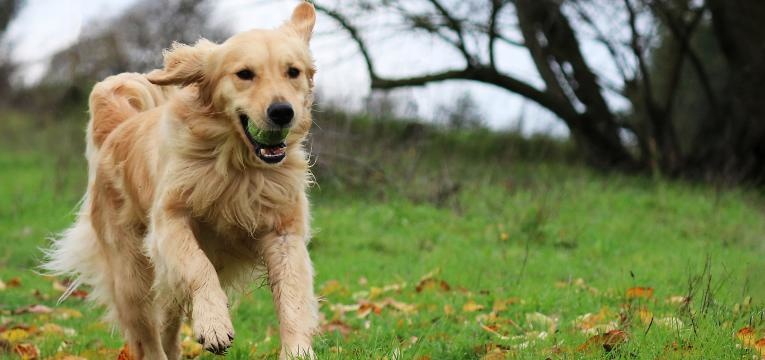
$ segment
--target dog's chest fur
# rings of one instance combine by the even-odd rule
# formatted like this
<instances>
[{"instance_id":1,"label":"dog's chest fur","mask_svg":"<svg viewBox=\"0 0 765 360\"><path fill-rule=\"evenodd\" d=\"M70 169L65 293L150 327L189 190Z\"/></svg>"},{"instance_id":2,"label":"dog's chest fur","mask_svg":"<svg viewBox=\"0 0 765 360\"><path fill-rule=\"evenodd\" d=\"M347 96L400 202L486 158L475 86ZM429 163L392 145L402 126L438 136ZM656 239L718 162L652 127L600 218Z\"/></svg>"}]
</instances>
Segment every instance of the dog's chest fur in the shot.
<instances>
[{"instance_id":1,"label":"dog's chest fur","mask_svg":"<svg viewBox=\"0 0 765 360\"><path fill-rule=\"evenodd\" d=\"M186 205L194 218L201 224L218 233L228 234L242 232L252 237L259 234L274 231L278 232L290 227L292 221L297 217L304 206L307 181L307 170L300 164L305 162L302 151L297 150L287 155L292 158L276 168L230 169L225 172L218 171L219 167L212 161L207 162L193 161L183 174L173 176L178 190L184 194Z\"/></svg>"}]
</instances>

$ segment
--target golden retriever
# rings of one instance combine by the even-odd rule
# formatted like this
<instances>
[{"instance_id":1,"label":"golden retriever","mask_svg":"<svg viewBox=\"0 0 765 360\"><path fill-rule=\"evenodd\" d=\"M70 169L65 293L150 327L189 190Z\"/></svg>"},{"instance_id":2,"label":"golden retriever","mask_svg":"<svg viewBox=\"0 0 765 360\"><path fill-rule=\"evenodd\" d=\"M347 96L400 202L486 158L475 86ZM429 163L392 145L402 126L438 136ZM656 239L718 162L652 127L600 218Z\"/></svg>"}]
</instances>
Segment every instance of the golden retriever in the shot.
<instances>
[{"instance_id":1,"label":"golden retriever","mask_svg":"<svg viewBox=\"0 0 765 360\"><path fill-rule=\"evenodd\" d=\"M313 289L313 270L306 246L309 239L309 205L305 190L311 181L304 142L312 121L311 114L314 64L308 47L316 17L312 4L300 3L285 24L274 30L251 30L234 36L219 45L202 39L193 46L174 44L164 55L164 68L147 74L119 74L95 85L90 97L90 119L87 131L88 186L75 224L55 239L44 268L55 274L77 277L69 292L82 283L94 287L90 297L107 307L109 317L120 327L133 357L140 359L178 359L180 355L179 332L184 315L190 316L193 332L205 349L217 354L225 353L235 339L225 289L241 287L266 272L280 324L281 357L314 356L310 343L318 322L318 305Z\"/></svg>"}]
</instances>

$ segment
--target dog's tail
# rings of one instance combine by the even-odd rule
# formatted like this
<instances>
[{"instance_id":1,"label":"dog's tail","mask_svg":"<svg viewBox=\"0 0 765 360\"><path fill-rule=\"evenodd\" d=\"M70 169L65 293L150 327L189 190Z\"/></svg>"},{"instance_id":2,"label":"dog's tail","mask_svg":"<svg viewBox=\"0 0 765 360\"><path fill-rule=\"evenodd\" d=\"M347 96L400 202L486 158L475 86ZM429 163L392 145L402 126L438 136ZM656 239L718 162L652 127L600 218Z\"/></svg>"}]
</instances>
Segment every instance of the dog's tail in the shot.
<instances>
[{"instance_id":1,"label":"dog's tail","mask_svg":"<svg viewBox=\"0 0 765 360\"><path fill-rule=\"evenodd\" d=\"M158 86L149 82L143 74L133 73L124 73L108 77L95 85L90 95L89 106L91 118L88 127L88 145L93 147L93 150L98 150L111 132L127 119L139 113L158 106L166 102L170 93L174 91L173 87Z\"/></svg>"},{"instance_id":2,"label":"dog's tail","mask_svg":"<svg viewBox=\"0 0 765 360\"><path fill-rule=\"evenodd\" d=\"M52 238L52 246L48 249L44 249L45 259L41 267L46 275L69 277L73 280L60 298L59 303L65 299L82 284L95 285L103 284L108 281L107 277L107 264L95 231L90 220L90 201L87 193L82 201L75 223L68 229ZM104 294L92 293L87 296L92 300L98 301Z\"/></svg>"}]
</instances>

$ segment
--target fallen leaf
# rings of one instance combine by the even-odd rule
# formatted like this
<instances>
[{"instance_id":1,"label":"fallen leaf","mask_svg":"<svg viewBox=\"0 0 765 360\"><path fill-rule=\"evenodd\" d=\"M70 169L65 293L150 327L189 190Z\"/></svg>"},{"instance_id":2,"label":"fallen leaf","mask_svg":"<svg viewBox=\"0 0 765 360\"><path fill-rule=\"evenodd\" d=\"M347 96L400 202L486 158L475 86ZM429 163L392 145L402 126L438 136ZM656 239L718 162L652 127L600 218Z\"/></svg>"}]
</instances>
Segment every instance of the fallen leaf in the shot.
<instances>
[{"instance_id":1,"label":"fallen leaf","mask_svg":"<svg viewBox=\"0 0 765 360\"><path fill-rule=\"evenodd\" d=\"M9 288L16 288L21 286L22 285L21 281L19 277L13 277L15 278L11 278L6 284L6 287Z\"/></svg>"},{"instance_id":2,"label":"fallen leaf","mask_svg":"<svg viewBox=\"0 0 765 360\"><path fill-rule=\"evenodd\" d=\"M0 334L0 338L7 341L11 343L18 343L26 339L30 336L30 332L24 329L16 328L14 329L6 330Z\"/></svg>"},{"instance_id":3,"label":"fallen leaf","mask_svg":"<svg viewBox=\"0 0 765 360\"><path fill-rule=\"evenodd\" d=\"M382 307L375 303L366 301L360 303L357 312L357 317L361 318L365 317L371 313L374 313L379 315L382 311Z\"/></svg>"},{"instance_id":4,"label":"fallen leaf","mask_svg":"<svg viewBox=\"0 0 765 360\"><path fill-rule=\"evenodd\" d=\"M81 289L77 289L73 291L72 292L70 295L71 298L75 298L83 300L87 298L89 294L87 291Z\"/></svg>"},{"instance_id":5,"label":"fallen leaf","mask_svg":"<svg viewBox=\"0 0 765 360\"><path fill-rule=\"evenodd\" d=\"M391 307L396 310L405 313L414 313L416 310L416 306L414 305L398 301L389 297L384 300L377 305L383 307Z\"/></svg>"},{"instance_id":6,"label":"fallen leaf","mask_svg":"<svg viewBox=\"0 0 765 360\"><path fill-rule=\"evenodd\" d=\"M654 317L651 311L649 311L646 307L642 307L638 310L638 314L641 321L644 325L648 325L649 324L653 321Z\"/></svg>"},{"instance_id":7,"label":"fallen leaf","mask_svg":"<svg viewBox=\"0 0 765 360\"><path fill-rule=\"evenodd\" d=\"M347 337L354 329L346 323L340 320L333 320L328 323L322 324L320 329L322 333L327 333L336 332L343 336L343 337Z\"/></svg>"},{"instance_id":8,"label":"fallen leaf","mask_svg":"<svg viewBox=\"0 0 765 360\"><path fill-rule=\"evenodd\" d=\"M8 287L7 286L0 278L0 291L4 290Z\"/></svg>"},{"instance_id":9,"label":"fallen leaf","mask_svg":"<svg viewBox=\"0 0 765 360\"><path fill-rule=\"evenodd\" d=\"M18 344L14 346L13 351L23 360L33 360L38 359L40 355L40 351L34 344L22 343L23 344Z\"/></svg>"},{"instance_id":10,"label":"fallen leaf","mask_svg":"<svg viewBox=\"0 0 765 360\"><path fill-rule=\"evenodd\" d=\"M765 338L762 338L760 339L754 343L754 348L761 356L765 356Z\"/></svg>"},{"instance_id":11,"label":"fallen leaf","mask_svg":"<svg viewBox=\"0 0 765 360\"><path fill-rule=\"evenodd\" d=\"M558 323L558 319L555 317L551 317L538 312L532 313L527 313L525 317L527 325L533 329L538 330L545 330L550 333L554 333L556 331Z\"/></svg>"},{"instance_id":12,"label":"fallen leaf","mask_svg":"<svg viewBox=\"0 0 765 360\"><path fill-rule=\"evenodd\" d=\"M476 303L476 302L472 300L468 300L463 306L462 308L463 312L475 312L484 309L484 306Z\"/></svg>"},{"instance_id":13,"label":"fallen leaf","mask_svg":"<svg viewBox=\"0 0 765 360\"><path fill-rule=\"evenodd\" d=\"M753 348L756 342L756 335L754 329L750 327L745 327L736 332L736 337L742 342L744 346L749 348Z\"/></svg>"},{"instance_id":14,"label":"fallen leaf","mask_svg":"<svg viewBox=\"0 0 765 360\"><path fill-rule=\"evenodd\" d=\"M448 304L446 304L443 306L443 310L444 314L448 316L454 314L454 310L452 306Z\"/></svg>"},{"instance_id":15,"label":"fallen leaf","mask_svg":"<svg viewBox=\"0 0 765 360\"><path fill-rule=\"evenodd\" d=\"M72 318L78 318L82 317L82 313L77 310L68 308L56 308L53 313L55 317L59 318L64 320Z\"/></svg>"},{"instance_id":16,"label":"fallen leaf","mask_svg":"<svg viewBox=\"0 0 765 360\"><path fill-rule=\"evenodd\" d=\"M120 352L117 357L117 360L133 360L132 356L131 356L129 348L127 344L125 344L120 351Z\"/></svg>"},{"instance_id":17,"label":"fallen leaf","mask_svg":"<svg viewBox=\"0 0 765 360\"><path fill-rule=\"evenodd\" d=\"M627 299L632 299L641 298L648 299L653 297L654 291L653 287L634 287L627 289L626 294Z\"/></svg>"},{"instance_id":18,"label":"fallen leaf","mask_svg":"<svg viewBox=\"0 0 765 360\"><path fill-rule=\"evenodd\" d=\"M20 314L30 313L33 314L48 314L53 312L52 309L44 305L37 304L33 304L28 306L16 309L13 313L17 315Z\"/></svg>"},{"instance_id":19,"label":"fallen leaf","mask_svg":"<svg viewBox=\"0 0 765 360\"><path fill-rule=\"evenodd\" d=\"M676 305L685 305L689 303L690 302L690 298L685 296L669 296L671 297L667 298L666 303Z\"/></svg>"},{"instance_id":20,"label":"fallen leaf","mask_svg":"<svg viewBox=\"0 0 765 360\"><path fill-rule=\"evenodd\" d=\"M184 359L191 359L195 358L199 356L203 353L203 346L194 340L190 338L185 338L181 343L181 349Z\"/></svg>"},{"instance_id":21,"label":"fallen leaf","mask_svg":"<svg viewBox=\"0 0 765 360\"><path fill-rule=\"evenodd\" d=\"M480 327L484 330L498 337L499 339L504 340L509 340L510 338L506 335L501 334L498 330L498 326L494 325L489 326L489 325L480 324Z\"/></svg>"},{"instance_id":22,"label":"fallen leaf","mask_svg":"<svg viewBox=\"0 0 765 360\"><path fill-rule=\"evenodd\" d=\"M578 290L584 290L589 292L592 294L598 294L600 290L587 284L583 278L576 278L576 279L564 281L559 281L555 283L556 288L561 288L572 287Z\"/></svg>"},{"instance_id":23,"label":"fallen leaf","mask_svg":"<svg viewBox=\"0 0 765 360\"><path fill-rule=\"evenodd\" d=\"M603 306L597 314L589 313L579 316L574 321L574 327L583 333L589 335L596 335L617 329L619 326L615 320L609 320L614 314L607 308Z\"/></svg>"},{"instance_id":24,"label":"fallen leaf","mask_svg":"<svg viewBox=\"0 0 765 360\"><path fill-rule=\"evenodd\" d=\"M60 326L56 324L50 323L46 323L40 328L40 332L45 335L63 335L64 333L64 329Z\"/></svg>"},{"instance_id":25,"label":"fallen leaf","mask_svg":"<svg viewBox=\"0 0 765 360\"><path fill-rule=\"evenodd\" d=\"M676 317L670 316L666 317L659 318L654 320L654 323L660 326L673 329L678 329L683 328L684 324L682 320Z\"/></svg>"},{"instance_id":26,"label":"fallen leaf","mask_svg":"<svg viewBox=\"0 0 765 360\"><path fill-rule=\"evenodd\" d=\"M339 294L343 295L348 293L348 289L344 286L337 280L327 280L322 286L318 292L323 296L329 296L333 294Z\"/></svg>"},{"instance_id":27,"label":"fallen leaf","mask_svg":"<svg viewBox=\"0 0 765 360\"><path fill-rule=\"evenodd\" d=\"M57 291L60 292L65 292L68 288L68 286L64 284L64 283L58 280L54 280L52 283L52 288Z\"/></svg>"},{"instance_id":28,"label":"fallen leaf","mask_svg":"<svg viewBox=\"0 0 765 360\"><path fill-rule=\"evenodd\" d=\"M512 298L502 299L496 299L492 307L492 311L497 312L499 312L507 310L508 306L514 304L519 303L520 299L516 297L510 297Z\"/></svg>"},{"instance_id":29,"label":"fallen leaf","mask_svg":"<svg viewBox=\"0 0 765 360\"><path fill-rule=\"evenodd\" d=\"M433 278L429 278L421 281L417 284L416 288L416 292L420 293L421 292L426 290L439 289L443 291L450 291L451 287L446 281L438 279Z\"/></svg>"},{"instance_id":30,"label":"fallen leaf","mask_svg":"<svg viewBox=\"0 0 765 360\"><path fill-rule=\"evenodd\" d=\"M193 330L190 325L184 322L181 326L181 328L180 332L182 336L187 337L191 337L193 334Z\"/></svg>"},{"instance_id":31,"label":"fallen leaf","mask_svg":"<svg viewBox=\"0 0 765 360\"><path fill-rule=\"evenodd\" d=\"M599 348L601 348L607 352L611 351L623 343L627 341L628 337L627 333L621 330L613 330L606 333L594 336L590 338L576 349L579 351L590 351Z\"/></svg>"},{"instance_id":32,"label":"fallen leaf","mask_svg":"<svg viewBox=\"0 0 765 360\"><path fill-rule=\"evenodd\" d=\"M482 354L480 360L502 360L506 359L506 354L509 353L510 348L504 345L496 344L491 344L481 345L473 349L476 354Z\"/></svg>"}]
</instances>

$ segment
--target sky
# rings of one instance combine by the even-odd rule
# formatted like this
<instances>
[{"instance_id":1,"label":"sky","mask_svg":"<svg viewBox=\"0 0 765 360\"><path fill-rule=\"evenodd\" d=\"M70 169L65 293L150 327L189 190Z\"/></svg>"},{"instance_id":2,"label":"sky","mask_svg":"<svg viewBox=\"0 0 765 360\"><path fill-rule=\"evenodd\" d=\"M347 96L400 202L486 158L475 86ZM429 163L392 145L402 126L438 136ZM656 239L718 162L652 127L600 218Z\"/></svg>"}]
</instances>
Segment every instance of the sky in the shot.
<instances>
[{"instance_id":1,"label":"sky","mask_svg":"<svg viewBox=\"0 0 765 360\"><path fill-rule=\"evenodd\" d=\"M97 18L114 16L133 4L135 0L29 0L8 29L7 38L13 44L12 57L23 65L24 72L22 77L25 82L32 82L38 79L48 66L48 56L78 40L84 25ZM442 105L449 105L466 92L470 93L490 127L496 129L520 128L525 134L542 132L565 137L568 133L565 126L549 112L518 96L489 85L463 81L451 81L415 88L410 88L396 91L396 96L410 99L415 103L418 115L426 119L433 119ZM319 71L315 80L320 93L327 100L342 104L359 111L370 91L368 73L355 45L339 28L333 20L320 14L311 46ZM366 35L379 72L386 77L394 77L431 72L461 65L459 55L437 42L404 36L382 37L371 33ZM288 18L298 0L217 0L212 20L223 23L235 32L256 28L275 28ZM541 82L525 49L501 47L498 54L500 68L519 78L541 87ZM594 67L609 66L601 60L606 56L594 56ZM588 49L585 43L585 53L599 53L597 48Z\"/></svg>"}]
</instances>

